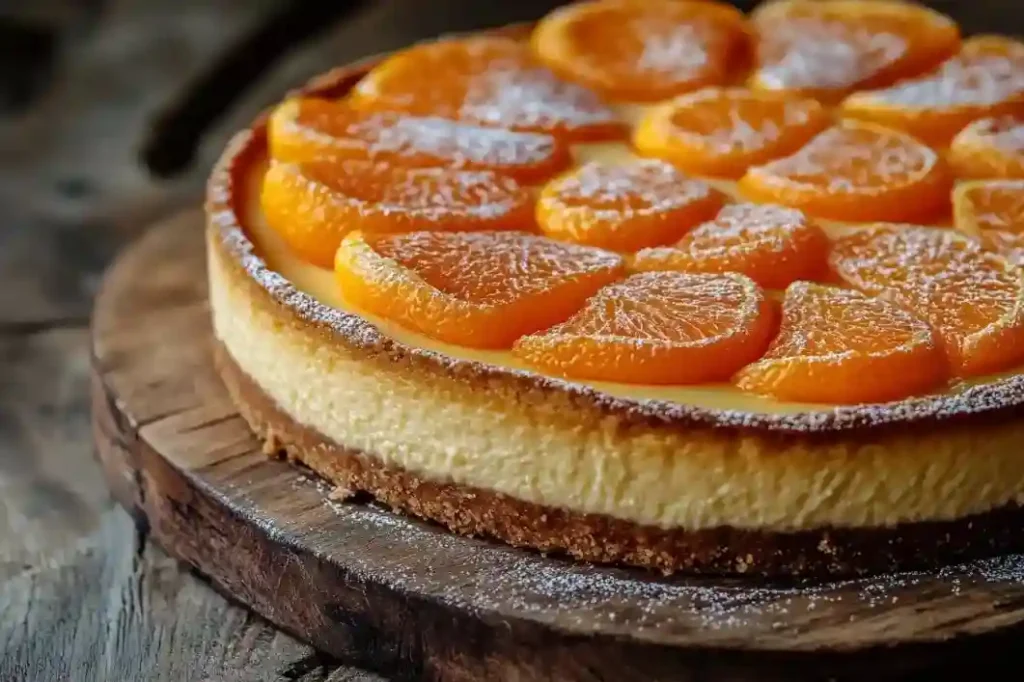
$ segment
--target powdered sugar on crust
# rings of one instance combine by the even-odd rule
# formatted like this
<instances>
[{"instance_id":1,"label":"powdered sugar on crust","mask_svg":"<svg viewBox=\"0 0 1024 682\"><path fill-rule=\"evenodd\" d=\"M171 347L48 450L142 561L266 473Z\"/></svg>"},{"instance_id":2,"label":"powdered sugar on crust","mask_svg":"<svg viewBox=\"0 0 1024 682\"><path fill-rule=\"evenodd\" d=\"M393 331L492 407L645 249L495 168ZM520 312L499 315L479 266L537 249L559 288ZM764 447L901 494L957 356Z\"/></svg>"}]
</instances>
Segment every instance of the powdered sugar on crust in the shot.
<instances>
[{"instance_id":1,"label":"powdered sugar on crust","mask_svg":"<svg viewBox=\"0 0 1024 682\"><path fill-rule=\"evenodd\" d=\"M431 595L452 607L498 612L507 617L553 623L580 633L624 634L633 639L679 644L690 640L696 630L705 646L709 639L721 646L798 649L813 646L816 638L793 632L792 624L818 615L824 620L832 608L863 617L915 618L913 614L899 611L905 603L921 606L920 595L925 592L936 601L967 603L1018 592L1024 585L1024 555L1014 554L959 563L931 571L903 571L856 578L773 581L683 575L663 577L631 570L558 560L480 540L462 538L373 505L344 504L327 499L331 488L317 479L307 478L296 483L297 489L321 496L333 514L347 525L367 534L388 537L396 546L409 547L404 556L417 557L429 546L430 567L415 562L393 565L382 571L377 558L345 553L345 565L371 582L384 581L390 588ZM896 636L888 629L863 628L843 648L855 649L874 644L880 639L891 645ZM927 640L935 636L935 629L929 628L911 639ZM437 567L438 557L455 557L451 562ZM828 552L827 534L819 549ZM751 632L761 633L752 642Z\"/></svg>"}]
</instances>

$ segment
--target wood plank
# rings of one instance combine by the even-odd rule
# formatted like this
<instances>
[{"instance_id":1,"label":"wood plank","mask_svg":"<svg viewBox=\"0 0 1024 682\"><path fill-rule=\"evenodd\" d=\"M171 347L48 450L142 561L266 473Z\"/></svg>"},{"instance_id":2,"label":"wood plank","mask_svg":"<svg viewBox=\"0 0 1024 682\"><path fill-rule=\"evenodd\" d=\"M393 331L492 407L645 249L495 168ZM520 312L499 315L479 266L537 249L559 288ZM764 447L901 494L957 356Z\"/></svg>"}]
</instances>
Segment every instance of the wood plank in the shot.
<instances>
[{"instance_id":1,"label":"wood plank","mask_svg":"<svg viewBox=\"0 0 1024 682\"><path fill-rule=\"evenodd\" d=\"M712 679L812 679L828 674L838 679L904 679L912 672L969 666L980 655L1010 659L1012 639L1024 632L1024 556L993 559L937 572L879 576L820 584L769 584L696 577L657 578L641 571L598 568L543 557L481 540L467 539L365 504L331 502L324 487L303 470L265 458L254 437L246 445L243 427L225 411L224 392L211 363L209 322L181 325L182 290L203 297L202 288L181 285L203 277L202 242L184 223L200 219L190 211L158 227L124 255L111 272L98 302L94 328L96 416L104 425L96 435L109 475L135 483L121 498L134 512L149 520L155 538L241 602L324 651L391 676L445 679L694 679L698 673ZM173 366L179 353L194 376L188 387L161 380L165 371L150 361L155 353ZM138 335L133 321L113 312L147 308L150 333ZM135 415L159 413L151 405L179 404L165 393L180 394L181 412L140 421ZM161 288L137 280L142 274L169 287L169 315L161 321ZM107 452L109 443L126 444L126 452ZM108 349L115 349L116 365L108 364Z\"/></svg>"}]
</instances>

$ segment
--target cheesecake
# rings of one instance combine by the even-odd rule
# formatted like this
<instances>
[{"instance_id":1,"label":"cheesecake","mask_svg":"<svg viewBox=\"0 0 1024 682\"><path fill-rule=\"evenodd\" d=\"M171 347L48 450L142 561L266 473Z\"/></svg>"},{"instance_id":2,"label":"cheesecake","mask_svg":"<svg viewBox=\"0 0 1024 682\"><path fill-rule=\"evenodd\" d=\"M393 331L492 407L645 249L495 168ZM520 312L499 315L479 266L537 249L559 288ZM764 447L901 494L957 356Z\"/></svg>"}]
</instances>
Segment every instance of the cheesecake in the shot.
<instances>
[{"instance_id":1,"label":"cheesecake","mask_svg":"<svg viewBox=\"0 0 1024 682\"><path fill-rule=\"evenodd\" d=\"M237 408L272 455L285 454L350 495L364 492L383 505L459 533L586 562L699 574L848 575L930 567L1024 548L1024 306L1018 269L950 216L958 178L943 156L965 112L934 86L907 106L900 93L958 58L1009 82L993 106L973 103L968 123L1018 110L1024 70L1009 40L979 63L951 20L917 5L886 0L775 1L747 16L715 2L594 0L559 8L536 24L419 44L372 64L334 69L286 98L230 141L208 181L206 238L216 366ZM490 256L512 244L525 259L553 259L557 273L504 273ZM883 25L899 47L887 58L862 46L862 32ZM824 41L838 42L864 63L813 61ZM441 182L461 192L413 193ZM423 259L446 248L436 268ZM941 119L919 138L913 130Z\"/></svg>"}]
</instances>

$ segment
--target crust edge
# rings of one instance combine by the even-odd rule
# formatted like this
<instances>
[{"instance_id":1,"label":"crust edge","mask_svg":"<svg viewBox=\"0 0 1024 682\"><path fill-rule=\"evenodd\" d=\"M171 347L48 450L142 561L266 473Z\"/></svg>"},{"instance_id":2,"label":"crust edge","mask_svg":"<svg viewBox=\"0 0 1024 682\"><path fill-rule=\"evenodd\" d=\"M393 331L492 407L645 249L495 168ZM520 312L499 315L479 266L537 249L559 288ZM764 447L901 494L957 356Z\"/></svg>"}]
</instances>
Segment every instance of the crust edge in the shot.
<instances>
[{"instance_id":1,"label":"crust edge","mask_svg":"<svg viewBox=\"0 0 1024 682\"><path fill-rule=\"evenodd\" d=\"M222 343L215 340L213 360L238 410L269 453L283 453L347 492L366 492L389 507L442 525L460 535L494 538L516 547L563 554L591 563L641 567L669 574L676 572L719 575L754 574L769 576L819 576L856 575L927 568L1024 549L1024 536L1015 531L1024 523L1024 510L1014 504L953 521L908 523L886 528L825 528L787 533L722 527L696 531L651 527L598 514L584 513L525 502L500 493L424 478L401 468L384 464L372 454L354 451L291 419L239 366Z\"/></svg>"}]
</instances>

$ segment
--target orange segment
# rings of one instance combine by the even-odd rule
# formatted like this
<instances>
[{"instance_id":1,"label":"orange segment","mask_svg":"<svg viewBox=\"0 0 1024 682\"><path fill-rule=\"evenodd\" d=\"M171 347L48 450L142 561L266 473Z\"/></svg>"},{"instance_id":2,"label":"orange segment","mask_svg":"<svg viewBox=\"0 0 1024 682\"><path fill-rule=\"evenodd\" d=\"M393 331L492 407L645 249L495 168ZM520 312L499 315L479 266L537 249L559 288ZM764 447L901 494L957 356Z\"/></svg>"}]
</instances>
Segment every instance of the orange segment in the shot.
<instances>
[{"instance_id":1,"label":"orange segment","mask_svg":"<svg viewBox=\"0 0 1024 682\"><path fill-rule=\"evenodd\" d=\"M1002 230L1015 233L1024 232L1024 180L983 180L960 183L955 189L953 195L954 218L957 228L969 234L975 234L990 230Z\"/></svg>"},{"instance_id":2,"label":"orange segment","mask_svg":"<svg viewBox=\"0 0 1024 682\"><path fill-rule=\"evenodd\" d=\"M945 145L967 124L980 117L1007 114L1024 114L1024 43L999 36L978 36L965 41L958 55L944 62L936 71L917 78L901 81L886 89L854 93L843 102L841 111L844 115L872 121L909 132L928 144Z\"/></svg>"},{"instance_id":3,"label":"orange segment","mask_svg":"<svg viewBox=\"0 0 1024 682\"><path fill-rule=\"evenodd\" d=\"M395 112L364 112L343 103L312 99L293 100L280 104L269 119L268 132L271 157L279 161L298 162L322 158L371 160L409 167L435 167L440 166L498 171L525 183L540 181L568 167L571 162L568 146L548 135L481 127L434 117L417 117Z\"/></svg>"},{"instance_id":4,"label":"orange segment","mask_svg":"<svg viewBox=\"0 0 1024 682\"><path fill-rule=\"evenodd\" d=\"M789 401L846 404L896 400L936 388L944 379L944 358L926 322L884 299L872 298L858 292L797 281L785 291L780 332L763 358L737 373L736 382L741 389Z\"/></svg>"},{"instance_id":5,"label":"orange segment","mask_svg":"<svg viewBox=\"0 0 1024 682\"><path fill-rule=\"evenodd\" d=\"M832 267L843 280L870 293L880 293L925 318L938 333L953 371L957 376L970 377L1004 370L1024 361L1024 271L1010 265L1005 259L983 252L978 243L955 231L915 226L888 225L843 237L835 243L830 259Z\"/></svg>"},{"instance_id":6,"label":"orange segment","mask_svg":"<svg viewBox=\"0 0 1024 682\"><path fill-rule=\"evenodd\" d=\"M527 229L534 224L532 192L512 179L487 171L470 171L442 168L411 169L363 161L312 161L296 164L273 162L265 173L261 194L261 207L267 223L304 259L322 267L331 268L337 248L345 234L352 231L395 233L428 230L445 231Z\"/></svg>"},{"instance_id":7,"label":"orange segment","mask_svg":"<svg viewBox=\"0 0 1024 682\"><path fill-rule=\"evenodd\" d=\"M950 164L957 176L971 178L1001 178L1024 179L1024 120L1006 116L979 120L965 127L952 141L948 155Z\"/></svg>"},{"instance_id":8,"label":"orange segment","mask_svg":"<svg viewBox=\"0 0 1024 682\"><path fill-rule=\"evenodd\" d=\"M960 183L953 193L955 227L967 234L978 237L983 248L1001 255L1011 263L1018 266L1024 264L1024 180L979 180Z\"/></svg>"},{"instance_id":9,"label":"orange segment","mask_svg":"<svg viewBox=\"0 0 1024 682\"><path fill-rule=\"evenodd\" d=\"M544 232L552 237L624 252L652 245L670 243L695 225L713 216L723 202L723 196L704 182L688 178L670 164L657 160L637 160L620 164L591 162L550 182L542 191L537 206L537 221Z\"/></svg>"},{"instance_id":10,"label":"orange segment","mask_svg":"<svg viewBox=\"0 0 1024 682\"><path fill-rule=\"evenodd\" d=\"M752 86L760 89L798 92L824 99L834 100L855 89L881 87L903 78L925 72L956 52L959 45L959 30L951 19L918 4L896 0L778 0L761 5L751 16L758 39L756 54L757 67L751 79Z\"/></svg>"},{"instance_id":11,"label":"orange segment","mask_svg":"<svg viewBox=\"0 0 1024 682\"><path fill-rule=\"evenodd\" d=\"M980 240L983 248L987 250L998 254L1015 266L1024 266L1024 232L1010 232L999 230L990 230L981 234Z\"/></svg>"},{"instance_id":12,"label":"orange segment","mask_svg":"<svg viewBox=\"0 0 1024 682\"><path fill-rule=\"evenodd\" d=\"M744 17L735 7L708 0L590 0L570 4L554 11L539 22L532 35L532 46L540 60L565 77L590 87L612 100L655 101L708 85L723 84L729 79L734 66L745 59L747 35Z\"/></svg>"},{"instance_id":13,"label":"orange segment","mask_svg":"<svg viewBox=\"0 0 1024 682\"><path fill-rule=\"evenodd\" d=\"M515 355L540 370L577 379L647 384L690 384L726 380L736 370L760 356L774 331L776 315L772 304L752 281L740 275L699 275L665 272L639 274L600 290L574 317L545 331L523 337L514 346Z\"/></svg>"},{"instance_id":14,"label":"orange segment","mask_svg":"<svg viewBox=\"0 0 1024 682\"><path fill-rule=\"evenodd\" d=\"M419 232L395 235L352 232L344 238L336 254L335 275L345 299L368 312L440 341L477 348L507 348L520 336L542 329L571 316L598 288L619 278L624 268L620 256L594 248L561 243L538 236L514 232Z\"/></svg>"},{"instance_id":15,"label":"orange segment","mask_svg":"<svg viewBox=\"0 0 1024 682\"><path fill-rule=\"evenodd\" d=\"M354 105L365 109L401 111L418 115L435 115L482 125L553 134L568 141L591 141L623 137L626 127L608 106L601 102L595 93L580 85L562 80L548 69L537 63L526 43L499 37L478 36L443 40L415 46L392 55L368 73L353 90L351 97Z\"/></svg>"},{"instance_id":16,"label":"orange segment","mask_svg":"<svg viewBox=\"0 0 1024 682\"><path fill-rule=\"evenodd\" d=\"M712 87L678 97L670 102L655 107L644 116L634 133L634 145L641 154L666 159L678 167L693 174L729 178L739 177L750 165L761 164L794 152L829 125L830 117L822 105L815 100L786 97L775 93L758 92L737 88L718 88Z\"/></svg>"},{"instance_id":17,"label":"orange segment","mask_svg":"<svg viewBox=\"0 0 1024 682\"><path fill-rule=\"evenodd\" d=\"M748 198L761 202L772 202L802 209L812 216L849 221L906 221L932 218L947 210L951 180L944 162L934 151L903 133L866 123L845 121L823 132L794 154L761 166L752 167L740 180L739 188Z\"/></svg>"},{"instance_id":18,"label":"orange segment","mask_svg":"<svg viewBox=\"0 0 1024 682\"><path fill-rule=\"evenodd\" d=\"M656 270L673 270L698 273L743 273L765 288L782 289L795 280L819 278L825 271L829 242L823 231L799 211L771 205L733 204L724 207L715 219L694 229L673 246L645 249L638 252L632 260L632 269L641 271Z\"/></svg>"}]
</instances>

